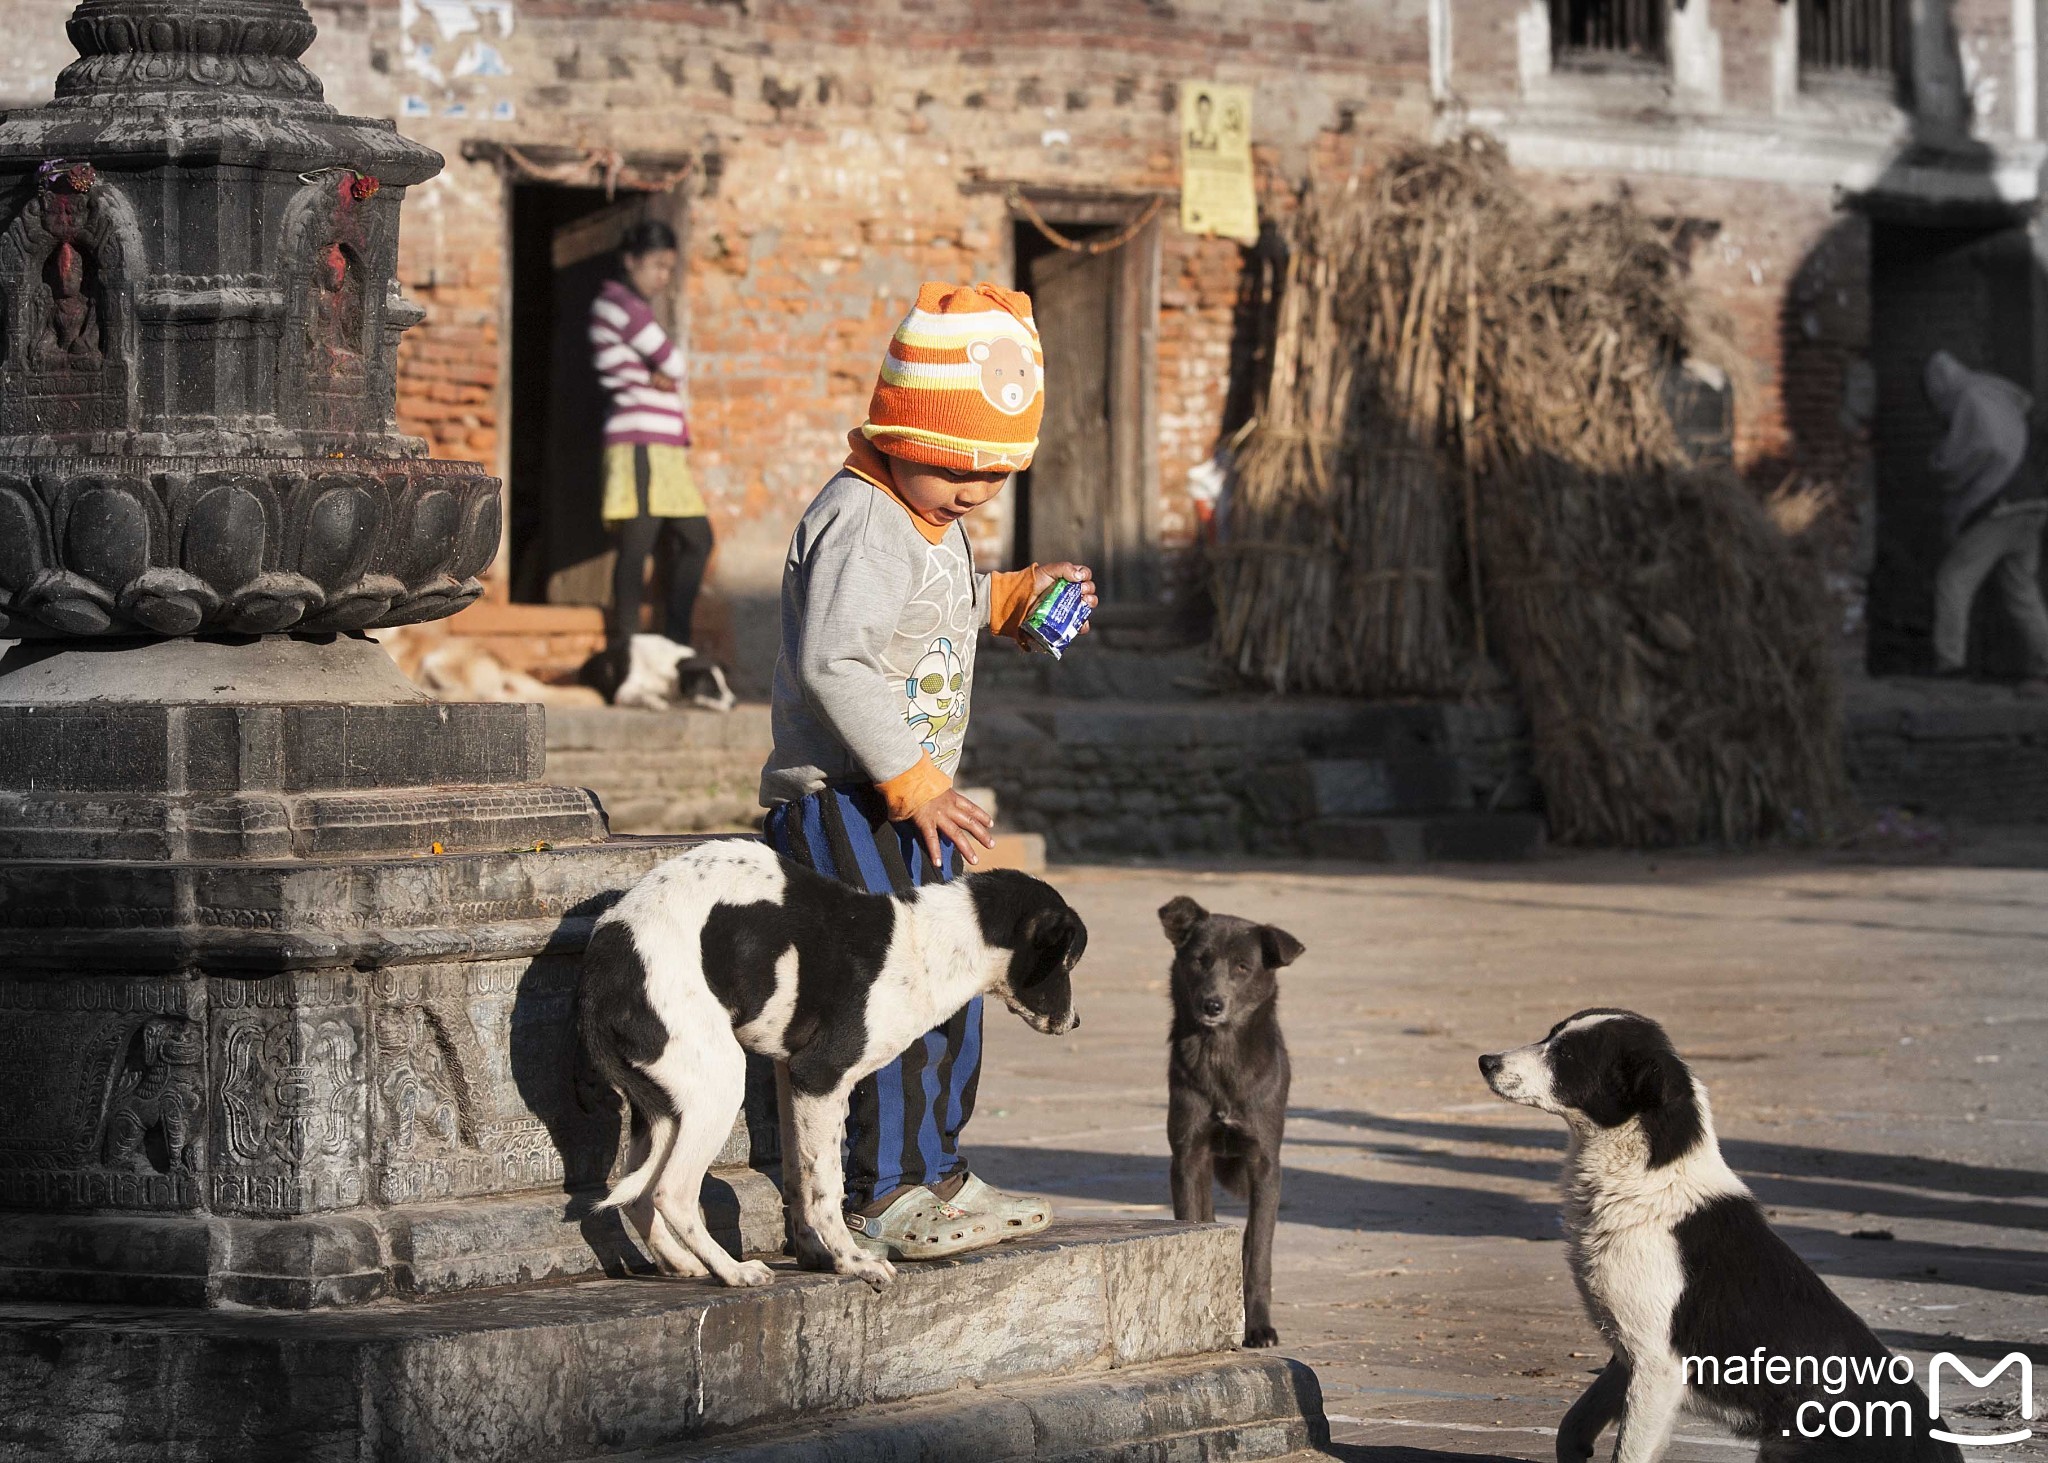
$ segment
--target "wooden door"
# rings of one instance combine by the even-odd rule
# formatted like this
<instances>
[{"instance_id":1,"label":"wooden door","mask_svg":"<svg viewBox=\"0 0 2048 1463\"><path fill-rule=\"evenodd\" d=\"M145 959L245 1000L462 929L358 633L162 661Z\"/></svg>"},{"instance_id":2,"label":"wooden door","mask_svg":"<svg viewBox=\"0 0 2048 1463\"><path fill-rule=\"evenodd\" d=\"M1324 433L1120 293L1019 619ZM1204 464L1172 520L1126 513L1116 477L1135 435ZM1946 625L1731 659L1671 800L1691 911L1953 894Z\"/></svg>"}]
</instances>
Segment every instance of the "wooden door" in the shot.
<instances>
[{"instance_id":1,"label":"wooden door","mask_svg":"<svg viewBox=\"0 0 2048 1463\"><path fill-rule=\"evenodd\" d=\"M594 374L588 334L590 305L613 270L617 248L627 230L644 219L661 219L682 233L673 194L633 194L554 229L552 241L552 314L547 426L549 603L609 605L613 554L601 517L603 428L609 402ZM666 328L675 331L675 301L652 301Z\"/></svg>"},{"instance_id":2,"label":"wooden door","mask_svg":"<svg viewBox=\"0 0 2048 1463\"><path fill-rule=\"evenodd\" d=\"M1115 527L1118 520L1115 465L1113 339L1119 263L1115 252L1095 256L1062 250L1032 261L1029 287L1045 356L1046 407L1040 447L1026 481L1029 560L1038 562L1072 560L1089 564L1106 599L1119 587Z\"/></svg>"}]
</instances>

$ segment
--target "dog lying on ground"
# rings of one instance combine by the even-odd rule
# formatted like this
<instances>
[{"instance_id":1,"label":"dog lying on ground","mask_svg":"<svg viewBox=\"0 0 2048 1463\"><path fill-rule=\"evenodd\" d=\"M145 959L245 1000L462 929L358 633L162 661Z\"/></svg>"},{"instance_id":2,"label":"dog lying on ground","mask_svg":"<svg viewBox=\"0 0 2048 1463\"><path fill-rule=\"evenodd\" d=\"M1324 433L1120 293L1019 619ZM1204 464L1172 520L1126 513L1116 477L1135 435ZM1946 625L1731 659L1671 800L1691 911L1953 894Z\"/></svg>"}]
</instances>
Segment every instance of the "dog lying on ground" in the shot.
<instances>
[{"instance_id":1,"label":"dog lying on ground","mask_svg":"<svg viewBox=\"0 0 2048 1463\"><path fill-rule=\"evenodd\" d=\"M712 1274L729 1286L758 1286L773 1278L766 1264L731 1258L706 1230L699 1203L701 1183L741 1108L747 1050L788 1064L801 1210L795 1242L799 1262L886 1285L895 1269L855 1248L843 1219L843 1133L850 1089L979 994L994 993L1036 1030L1055 1035L1077 1027L1069 975L1087 945L1085 925L1048 884L1016 871L990 871L900 896L870 895L789 862L760 842L733 839L706 843L652 870L596 923L584 958L578 997L578 1024L594 1067L628 1101L647 1153L597 1207L625 1209L660 1266L681 1277Z\"/></svg>"},{"instance_id":2,"label":"dog lying on ground","mask_svg":"<svg viewBox=\"0 0 2048 1463\"><path fill-rule=\"evenodd\" d=\"M1303 954L1302 944L1281 929L1209 911L1183 895L1159 909L1160 921L1176 951L1170 979L1174 1011L1170 1037L1168 1134L1172 1152L1171 1184L1176 1219L1209 1221L1214 1219L1214 1182L1250 1203L1243 1248L1245 1346L1267 1348L1279 1340L1271 1321L1271 1256L1281 1185L1280 1157L1291 1071L1277 1016L1277 972Z\"/></svg>"},{"instance_id":3,"label":"dog lying on ground","mask_svg":"<svg viewBox=\"0 0 2048 1463\"><path fill-rule=\"evenodd\" d=\"M1563 1419L1556 1444L1559 1463L1585 1463L1605 1426L1619 1421L1615 1463L1649 1463L1663 1454L1681 1410L1709 1417L1761 1442L1760 1463L1961 1463L1960 1449L1931 1435L1926 1396L1871 1331L1772 1230L1755 1198L1721 1158L1706 1094L1656 1022L1627 1011L1592 1008L1561 1021L1539 1043L1479 1058L1480 1071L1497 1096L1562 1117L1570 1133L1562 1185L1571 1270L1591 1320L1613 1347L1613 1359ZM1847 1400L1870 1436L1837 1437L1827 1424L1830 1409Z\"/></svg>"},{"instance_id":4,"label":"dog lying on ground","mask_svg":"<svg viewBox=\"0 0 2048 1463\"><path fill-rule=\"evenodd\" d=\"M695 649L653 633L636 633L628 642L625 675L612 694L612 705L660 712L668 710L673 703L685 699L698 708L720 712L730 711L736 701L722 669L715 663L699 656Z\"/></svg>"}]
</instances>

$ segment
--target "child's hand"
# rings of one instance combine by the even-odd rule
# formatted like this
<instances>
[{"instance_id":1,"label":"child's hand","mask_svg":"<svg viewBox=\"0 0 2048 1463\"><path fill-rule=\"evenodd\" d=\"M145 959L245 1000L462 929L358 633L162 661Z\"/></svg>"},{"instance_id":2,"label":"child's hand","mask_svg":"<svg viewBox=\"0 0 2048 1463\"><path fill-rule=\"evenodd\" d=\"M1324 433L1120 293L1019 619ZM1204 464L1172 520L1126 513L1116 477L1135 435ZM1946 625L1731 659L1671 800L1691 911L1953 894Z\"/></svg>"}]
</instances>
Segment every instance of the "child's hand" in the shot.
<instances>
[{"instance_id":1,"label":"child's hand","mask_svg":"<svg viewBox=\"0 0 2048 1463\"><path fill-rule=\"evenodd\" d=\"M950 789L927 801L912 814L911 820L919 832L934 868L942 863L941 836L949 838L969 865L980 862L973 843L993 849L993 819L988 812L956 790Z\"/></svg>"},{"instance_id":2,"label":"child's hand","mask_svg":"<svg viewBox=\"0 0 2048 1463\"><path fill-rule=\"evenodd\" d=\"M661 372L657 371L651 373L651 384L654 389L665 392L675 392L678 384L675 379Z\"/></svg>"},{"instance_id":3,"label":"child's hand","mask_svg":"<svg viewBox=\"0 0 2048 1463\"><path fill-rule=\"evenodd\" d=\"M1035 565L1035 570L1031 598L1033 604L1048 591L1057 580L1066 580L1080 585L1084 601L1091 613L1099 606L1099 600L1090 567L1069 562ZM1083 622L1078 632L1085 635L1092 627L1092 622Z\"/></svg>"}]
</instances>

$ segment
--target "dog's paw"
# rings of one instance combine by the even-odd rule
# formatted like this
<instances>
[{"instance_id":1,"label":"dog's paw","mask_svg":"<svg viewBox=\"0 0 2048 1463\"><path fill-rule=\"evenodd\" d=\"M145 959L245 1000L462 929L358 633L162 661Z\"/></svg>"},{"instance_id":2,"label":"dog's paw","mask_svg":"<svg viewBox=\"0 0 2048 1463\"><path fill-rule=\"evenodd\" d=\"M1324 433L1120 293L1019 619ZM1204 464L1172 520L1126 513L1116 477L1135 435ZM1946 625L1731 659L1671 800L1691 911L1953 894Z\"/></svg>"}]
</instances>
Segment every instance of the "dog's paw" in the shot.
<instances>
[{"instance_id":1,"label":"dog's paw","mask_svg":"<svg viewBox=\"0 0 2048 1463\"><path fill-rule=\"evenodd\" d=\"M1277 1330L1269 1325L1250 1328L1245 1333L1243 1344L1245 1348L1267 1348L1277 1345L1279 1339Z\"/></svg>"},{"instance_id":2,"label":"dog's paw","mask_svg":"<svg viewBox=\"0 0 2048 1463\"><path fill-rule=\"evenodd\" d=\"M836 1271L838 1267L829 1249L812 1237L799 1236L791 1247L800 1269L827 1274Z\"/></svg>"},{"instance_id":3,"label":"dog's paw","mask_svg":"<svg viewBox=\"0 0 2048 1463\"><path fill-rule=\"evenodd\" d=\"M738 1263L728 1284L738 1288L755 1288L772 1284L775 1272L765 1263L754 1259Z\"/></svg>"},{"instance_id":4,"label":"dog's paw","mask_svg":"<svg viewBox=\"0 0 2048 1463\"><path fill-rule=\"evenodd\" d=\"M897 1275L890 1261L858 1253L840 1259L835 1267L839 1273L862 1280L879 1290L891 1283Z\"/></svg>"}]
</instances>

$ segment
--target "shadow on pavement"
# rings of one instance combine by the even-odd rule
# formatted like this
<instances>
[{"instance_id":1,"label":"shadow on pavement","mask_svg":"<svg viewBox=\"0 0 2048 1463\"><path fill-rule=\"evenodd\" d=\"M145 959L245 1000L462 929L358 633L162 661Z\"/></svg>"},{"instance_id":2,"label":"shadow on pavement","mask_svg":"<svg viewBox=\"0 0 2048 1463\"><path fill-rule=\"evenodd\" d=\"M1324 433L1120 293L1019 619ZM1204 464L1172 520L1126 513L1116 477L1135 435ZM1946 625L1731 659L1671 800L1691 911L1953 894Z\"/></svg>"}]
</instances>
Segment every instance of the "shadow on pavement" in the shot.
<instances>
[{"instance_id":1,"label":"shadow on pavement","mask_svg":"<svg viewBox=\"0 0 2048 1463\"><path fill-rule=\"evenodd\" d=\"M1732 1167L1743 1176L1798 1175L1833 1184L1852 1183L1910 1186L1979 1198L2048 1198L2048 1172L1974 1165L1945 1159L1723 1138L1721 1150ZM1543 1172L1551 1177L1566 1145L1563 1131L1499 1124L1475 1124L1394 1117L1366 1112L1318 1108L1291 1108L1290 1120L1308 1119L1416 1137L1527 1148L1549 1156ZM1878 1212L1858 1203L1858 1212ZM1895 1202L1912 1196L1891 1195Z\"/></svg>"},{"instance_id":2,"label":"shadow on pavement","mask_svg":"<svg viewBox=\"0 0 2048 1463\"><path fill-rule=\"evenodd\" d=\"M1548 1240L1560 1238L1554 1206L1496 1192L1457 1186L1393 1183L1291 1168L1285 1172L1281 1217L1288 1222L1348 1230L1388 1230L1459 1238L1490 1237ZM975 1144L971 1153L978 1169L983 1163L1008 1186L1093 1201L1148 1205L1170 1203L1168 1159L1148 1156L1035 1147Z\"/></svg>"},{"instance_id":3,"label":"shadow on pavement","mask_svg":"<svg viewBox=\"0 0 2048 1463\"><path fill-rule=\"evenodd\" d=\"M1997 1361L2016 1351L2025 1354L2036 1369L2048 1367L2048 1344L2026 1343L2013 1340L1975 1339L1961 1336L1903 1330L1875 1325L1872 1329L1886 1345L1896 1350L1909 1352L1952 1353L1959 1357Z\"/></svg>"},{"instance_id":4,"label":"shadow on pavement","mask_svg":"<svg viewBox=\"0 0 2048 1463\"><path fill-rule=\"evenodd\" d=\"M1723 1154L1765 1205L1843 1214L1843 1230L1784 1221L1775 1227L1820 1273L1874 1279L1936 1280L1991 1291L2036 1294L2048 1291L2048 1251L1887 1238L1888 1230L1859 1234L1846 1227L1865 1217L1909 1218L2026 1231L2048 1231L2048 1210L2033 1204L1995 1202L2048 1195L2048 1173L1989 1168L1945 1160L1743 1140L1723 1141ZM1355 1145L1380 1161L1448 1174L1541 1181L1555 1179L1563 1134L1514 1126L1427 1121L1332 1109L1292 1109L1290 1117L1415 1138L1521 1148L1529 1157L1460 1154L1365 1139ZM1522 1205L1543 1217L1526 1233L1502 1225L1478 1232L1523 1233L1532 1238L1556 1238L1555 1210L1547 1205ZM1289 1167L1285 1179L1290 1200L1298 1183L1315 1195L1324 1175ZM1289 1144L1325 1148L1346 1146L1342 1139L1290 1136ZM1499 1215L1510 1197L1488 1192L1482 1211ZM1428 1195L1430 1188L1377 1184L1379 1189ZM1904 1188L1947 1191L1962 1197L1902 1191ZM1321 1224L1313 1212L1286 1217ZM1422 1233L1473 1233L1423 1226ZM1370 1181L1340 1180L1364 1189Z\"/></svg>"}]
</instances>

